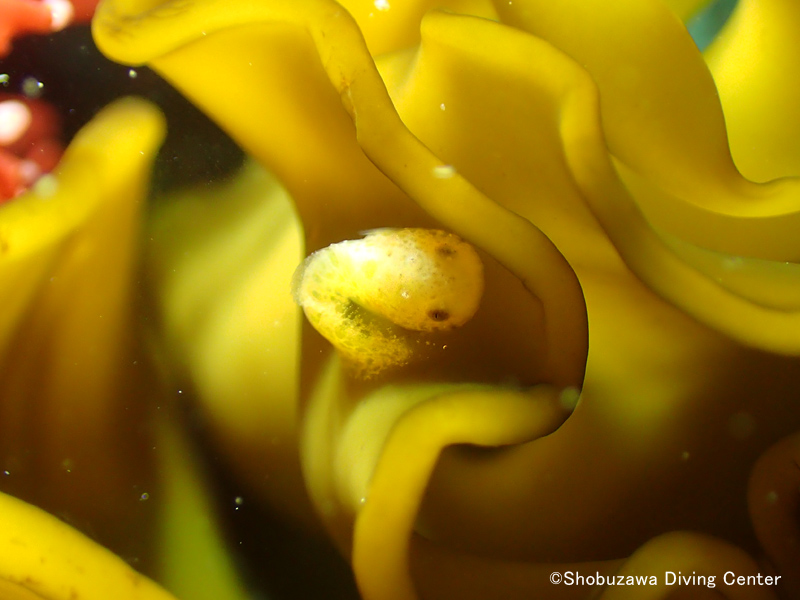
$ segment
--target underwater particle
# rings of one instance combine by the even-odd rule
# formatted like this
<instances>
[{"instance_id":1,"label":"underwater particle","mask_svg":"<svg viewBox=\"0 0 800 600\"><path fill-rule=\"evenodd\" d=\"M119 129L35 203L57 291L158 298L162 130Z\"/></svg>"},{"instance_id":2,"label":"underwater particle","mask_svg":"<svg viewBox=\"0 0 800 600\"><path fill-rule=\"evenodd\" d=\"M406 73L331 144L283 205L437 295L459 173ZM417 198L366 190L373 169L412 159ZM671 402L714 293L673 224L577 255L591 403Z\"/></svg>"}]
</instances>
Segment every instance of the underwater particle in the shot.
<instances>
[{"instance_id":1,"label":"underwater particle","mask_svg":"<svg viewBox=\"0 0 800 600\"><path fill-rule=\"evenodd\" d=\"M23 81L21 86L23 95L29 98L37 98L40 96L45 85L34 77L26 77Z\"/></svg>"},{"instance_id":2,"label":"underwater particle","mask_svg":"<svg viewBox=\"0 0 800 600\"><path fill-rule=\"evenodd\" d=\"M140 501L146 501L148 500L150 496L149 493L145 492L141 494L139 498Z\"/></svg>"},{"instance_id":3,"label":"underwater particle","mask_svg":"<svg viewBox=\"0 0 800 600\"><path fill-rule=\"evenodd\" d=\"M369 377L388 367L404 365L420 355L421 333L445 332L468 323L478 309L484 288L482 263L474 248L456 235L438 230L409 228L405 229L381 229L368 232L363 239L344 241L315 252L297 270L293 284L294 298L303 309L309 321L363 377Z\"/></svg>"},{"instance_id":4,"label":"underwater particle","mask_svg":"<svg viewBox=\"0 0 800 600\"><path fill-rule=\"evenodd\" d=\"M561 392L559 396L559 405L564 409L571 412L576 408L580 398L580 390L575 387L566 387Z\"/></svg>"}]
</instances>

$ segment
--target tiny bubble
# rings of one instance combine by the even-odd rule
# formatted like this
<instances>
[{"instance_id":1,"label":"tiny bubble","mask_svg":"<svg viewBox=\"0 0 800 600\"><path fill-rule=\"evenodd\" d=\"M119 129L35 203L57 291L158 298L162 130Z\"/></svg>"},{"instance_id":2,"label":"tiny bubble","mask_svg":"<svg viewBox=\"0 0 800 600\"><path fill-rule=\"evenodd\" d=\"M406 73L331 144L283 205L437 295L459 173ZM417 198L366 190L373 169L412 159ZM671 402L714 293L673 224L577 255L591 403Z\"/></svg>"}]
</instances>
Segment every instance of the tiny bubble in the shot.
<instances>
[{"instance_id":1,"label":"tiny bubble","mask_svg":"<svg viewBox=\"0 0 800 600\"><path fill-rule=\"evenodd\" d=\"M441 103L439 107L442 111L445 111L446 109L446 105L443 103Z\"/></svg>"},{"instance_id":2,"label":"tiny bubble","mask_svg":"<svg viewBox=\"0 0 800 600\"><path fill-rule=\"evenodd\" d=\"M134 79L139 75L135 69L129 69L128 74L129 78Z\"/></svg>"},{"instance_id":3,"label":"tiny bubble","mask_svg":"<svg viewBox=\"0 0 800 600\"><path fill-rule=\"evenodd\" d=\"M145 501L149 499L149 493L145 492L140 495L140 501Z\"/></svg>"},{"instance_id":4,"label":"tiny bubble","mask_svg":"<svg viewBox=\"0 0 800 600\"><path fill-rule=\"evenodd\" d=\"M237 506L241 506L243 504L244 500L242 496L236 496L234 500L234 501Z\"/></svg>"},{"instance_id":5,"label":"tiny bubble","mask_svg":"<svg viewBox=\"0 0 800 600\"><path fill-rule=\"evenodd\" d=\"M0 84L1 84L5 87L7 87L10 81L10 78L8 74L4 73L0 74Z\"/></svg>"},{"instance_id":6,"label":"tiny bubble","mask_svg":"<svg viewBox=\"0 0 800 600\"><path fill-rule=\"evenodd\" d=\"M6 470L4 472L5 475L10 475L10 471Z\"/></svg>"},{"instance_id":7,"label":"tiny bubble","mask_svg":"<svg viewBox=\"0 0 800 600\"><path fill-rule=\"evenodd\" d=\"M33 77L26 77L22 83L22 92L26 97L33 98L37 98L41 95L44 84Z\"/></svg>"}]
</instances>

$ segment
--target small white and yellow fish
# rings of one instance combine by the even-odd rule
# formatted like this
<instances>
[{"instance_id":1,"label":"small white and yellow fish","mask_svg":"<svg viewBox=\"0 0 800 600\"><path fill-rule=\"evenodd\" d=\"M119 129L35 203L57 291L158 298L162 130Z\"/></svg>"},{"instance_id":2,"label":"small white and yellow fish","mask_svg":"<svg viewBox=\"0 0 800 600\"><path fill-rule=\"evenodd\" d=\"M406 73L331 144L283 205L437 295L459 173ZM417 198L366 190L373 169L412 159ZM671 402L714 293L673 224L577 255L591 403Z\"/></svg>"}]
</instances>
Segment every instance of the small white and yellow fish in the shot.
<instances>
[{"instance_id":1,"label":"small white and yellow fish","mask_svg":"<svg viewBox=\"0 0 800 600\"><path fill-rule=\"evenodd\" d=\"M388 367L408 364L420 351L420 344L424 333L444 332L463 325L471 319L478 309L484 289L483 265L475 249L456 235L442 231L417 228L371 230L362 239L345 241L333 244L310 255L297 270L293 286L296 301L303 309L309 321L363 377L370 377Z\"/></svg>"}]
</instances>

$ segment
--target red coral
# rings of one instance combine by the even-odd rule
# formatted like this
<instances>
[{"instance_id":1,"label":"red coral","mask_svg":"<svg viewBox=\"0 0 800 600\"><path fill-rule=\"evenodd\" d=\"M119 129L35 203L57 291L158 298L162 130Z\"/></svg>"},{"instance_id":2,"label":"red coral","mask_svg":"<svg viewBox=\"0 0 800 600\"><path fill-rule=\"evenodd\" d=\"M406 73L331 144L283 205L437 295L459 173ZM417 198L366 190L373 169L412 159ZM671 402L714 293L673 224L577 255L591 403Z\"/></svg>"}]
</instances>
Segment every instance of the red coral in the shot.
<instances>
[{"instance_id":1,"label":"red coral","mask_svg":"<svg viewBox=\"0 0 800 600\"><path fill-rule=\"evenodd\" d=\"M60 120L54 108L42 101L9 94L0 94L0 203L21 194L43 174L52 170L57 164L63 152L63 146L59 139L61 128Z\"/></svg>"},{"instance_id":2,"label":"red coral","mask_svg":"<svg viewBox=\"0 0 800 600\"><path fill-rule=\"evenodd\" d=\"M87 22L92 18L96 6L99 0L0 0L0 57L5 56L10 51L12 39L23 34L47 34L61 29L74 22Z\"/></svg>"},{"instance_id":3,"label":"red coral","mask_svg":"<svg viewBox=\"0 0 800 600\"><path fill-rule=\"evenodd\" d=\"M63 27L67 23L61 23L59 19L55 14L51 4L32 0L0 0L0 57L5 55L9 52L12 38L28 33L49 33Z\"/></svg>"}]
</instances>

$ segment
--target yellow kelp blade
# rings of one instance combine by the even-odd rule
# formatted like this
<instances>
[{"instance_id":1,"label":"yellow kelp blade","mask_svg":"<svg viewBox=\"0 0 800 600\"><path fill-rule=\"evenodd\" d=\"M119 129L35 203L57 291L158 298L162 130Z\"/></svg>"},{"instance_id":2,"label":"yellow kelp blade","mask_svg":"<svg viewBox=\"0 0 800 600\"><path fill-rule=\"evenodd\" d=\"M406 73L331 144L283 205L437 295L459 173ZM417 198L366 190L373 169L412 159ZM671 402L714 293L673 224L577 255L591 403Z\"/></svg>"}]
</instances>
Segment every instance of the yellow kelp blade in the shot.
<instances>
[{"instance_id":1,"label":"yellow kelp blade","mask_svg":"<svg viewBox=\"0 0 800 600\"><path fill-rule=\"evenodd\" d=\"M553 139L564 148L568 166L582 196L628 267L654 291L697 319L749 345L789 354L800 353L800 316L795 308L800 277L794 264L727 254L702 245L694 252L688 240L677 253L647 222L655 205L666 214L685 201L620 163L627 189L617 173L605 147L606 120L601 122L599 108L605 104L587 73L555 49L537 39L483 20L430 14L426 21L423 49L415 68L423 81L436 73L482 71L484 87L489 80L517 90L510 98L543 96L550 101L551 119L559 123L557 132L549 132L546 119L530 120L531 137L547 145ZM591 214L585 216L581 208L570 212L587 235L570 237L571 222L557 216L572 204L579 207L581 198L554 177L514 169L516 158L509 152L510 171L519 182L538 181L546 200L523 202L513 197L514 185L487 175L500 167L484 167L455 150L459 134L454 124L438 126L447 118L418 118L402 87L395 92L401 112L419 129L424 140L460 165L505 204L541 224L575 265L590 264L591 252L606 246L603 236L597 234ZM699 231L756 247L765 239L794 242L791 220L771 220L785 235L776 235L776 230L760 219L742 219L737 234L712 226L710 212L693 220L688 218L682 222L697 225ZM450 85L482 103L480 91L469 84L469 77L446 76ZM509 134L506 143L494 149L502 155L505 147L519 147L524 156L536 151L527 147L533 142ZM615 253L595 254L594 262L617 268ZM553 163L549 173L558 173L558 149L538 160ZM497 115L485 101L480 114ZM479 45L471 42L479 35L487 41ZM651 152L666 152L666 143ZM503 135L504 128L495 123L494 129ZM692 168L697 171L702 162L698 158ZM533 61L522 61L520 57L538 57ZM492 48L493 52L481 52L479 48ZM751 229L759 235L747 237Z\"/></svg>"},{"instance_id":2,"label":"yellow kelp blade","mask_svg":"<svg viewBox=\"0 0 800 600\"><path fill-rule=\"evenodd\" d=\"M402 224L428 226L433 222L484 251L515 277L543 304L545 355L539 363L547 381L564 386L581 386L587 346L585 307L575 275L551 241L531 223L497 205L456 172L445 178L438 175L442 162L407 130L396 114L354 20L335 3L317 0L303 3L274 2L261 5L209 2L189 4L168 19L173 7L167 2L143 16L144 6L110 2L102 4L92 26L99 48L117 60L150 63L191 96L261 161L272 167L295 201L308 237L307 251L353 236L360 229ZM217 63L229 82L211 89L203 72ZM265 44L276 51L281 42L303 61L288 68L282 54L265 50ZM266 129L252 127L252 121L270 124ZM303 144L286 142L302 139ZM125 30L124 40L117 32Z\"/></svg>"},{"instance_id":3,"label":"yellow kelp blade","mask_svg":"<svg viewBox=\"0 0 800 600\"><path fill-rule=\"evenodd\" d=\"M730 580L730 574L746 577L759 577L764 571L746 552L728 542L697 533L677 531L660 535L648 541L634 552L616 573L617 577L645 577L648 583L644 585L608 585L599 597L602 600L666 600L674 595L676 586L687 585L720 591L723 597L733 600L776 600L775 583L764 585L731 585L723 579L726 575ZM678 576L687 577L692 584L685 584Z\"/></svg>"},{"instance_id":4,"label":"yellow kelp blade","mask_svg":"<svg viewBox=\"0 0 800 600\"><path fill-rule=\"evenodd\" d=\"M228 549L215 511L216 505L210 493L209 480L196 458L197 453L177 423L163 415L158 421L158 447L160 454L160 470L165 480L160 493L148 499L161 507L161 525L159 539L159 581L178 597L193 600L245 600L249 597L236 571L232 556Z\"/></svg>"},{"instance_id":5,"label":"yellow kelp blade","mask_svg":"<svg viewBox=\"0 0 800 600\"><path fill-rule=\"evenodd\" d=\"M701 9L710 4L714 0L665 0L665 2L683 21L687 21L690 18L698 13Z\"/></svg>"},{"instance_id":6,"label":"yellow kelp blade","mask_svg":"<svg viewBox=\"0 0 800 600\"><path fill-rule=\"evenodd\" d=\"M363 34L370 53L375 57L417 45L420 38L419 24L425 13L432 9L438 9L495 19L497 16L491 0L405 0L401 2L375 2L375 0L344 0L339 2L354 18Z\"/></svg>"},{"instance_id":7,"label":"yellow kelp blade","mask_svg":"<svg viewBox=\"0 0 800 600\"><path fill-rule=\"evenodd\" d=\"M149 372L136 347L133 320L133 281L135 275L140 213L147 189L151 163L166 128L158 108L140 99L122 99L105 108L74 137L54 173L41 179L31 190L0 208L0 301L9 308L0 318L0 446L5 462L2 490L91 527L101 541L125 555L149 560L151 507L138 501L142 491L154 489L152 441L144 424L148 417Z\"/></svg>"},{"instance_id":8,"label":"yellow kelp blade","mask_svg":"<svg viewBox=\"0 0 800 600\"><path fill-rule=\"evenodd\" d=\"M134 2L106 2L101 5L92 26L99 48L117 61L150 64L217 122L251 155L269 168L291 195L305 229L307 252L358 235L359 231L386 226L390 220L402 219L405 224L430 225L408 199L370 163L358 146L352 122L322 67L304 23L309 14L345 12L334 4L313 1L252 4L216 2L191 2L177 10L168 2L155 7ZM218 83L210 87L207 72L217 72ZM121 28L136 34L119 37L115 32Z\"/></svg>"},{"instance_id":9,"label":"yellow kelp blade","mask_svg":"<svg viewBox=\"0 0 800 600\"><path fill-rule=\"evenodd\" d=\"M42 285L41 276L45 271L48 277L55 275L53 263L66 263L65 249L80 230L98 220L112 221L116 233L124 236L122 241L128 241L136 229L137 201L146 189L151 160L164 132L163 119L155 107L141 100L124 99L107 108L95 117L72 141L55 171L13 202L5 203L0 210L0 291L5 309L0 316L0 351L7 352L9 337L32 298ZM129 244L119 243L105 262L109 264L133 254ZM128 274L129 266L114 278L121 281Z\"/></svg>"},{"instance_id":10,"label":"yellow kelp blade","mask_svg":"<svg viewBox=\"0 0 800 600\"><path fill-rule=\"evenodd\" d=\"M755 184L737 172L728 148L726 129L715 85L702 56L683 25L660 0L626 0L612 3L577 0L557 5L539 0L524 0L512 3L496 2L501 20L541 37L585 67L599 88L603 132L612 156L676 197L667 207L648 202L647 195L636 199L654 225L699 246L728 253L778 261L800 261L800 244L796 232L800 224L800 179Z\"/></svg>"},{"instance_id":11,"label":"yellow kelp blade","mask_svg":"<svg viewBox=\"0 0 800 600\"><path fill-rule=\"evenodd\" d=\"M310 398L303 436L304 468L310 491L332 534L344 552L351 553L357 580L362 594L371 600L416 598L415 585L411 579L409 551L419 507L433 469L441 452L452 444L468 444L486 447L506 446L530 442L555 430L569 414L568 399L551 386L539 386L527 391L463 384L409 384L384 386L363 397L355 404L344 389L336 358L328 364Z\"/></svg>"},{"instance_id":12,"label":"yellow kelp blade","mask_svg":"<svg viewBox=\"0 0 800 600\"><path fill-rule=\"evenodd\" d=\"M739 170L754 181L764 181L800 174L800 151L797 141L800 130L800 116L796 108L800 102L800 84L791 74L797 71L800 45L796 32L800 26L800 6L796 2L781 0L741 0L723 29L706 52L706 58L717 88L724 113L732 156Z\"/></svg>"},{"instance_id":13,"label":"yellow kelp blade","mask_svg":"<svg viewBox=\"0 0 800 600\"><path fill-rule=\"evenodd\" d=\"M800 535L796 514L800 498L800 433L794 433L770 447L758 460L753 467L748 487L748 507L754 531L771 564L783 577L781 583L788 597L800 595L800 548L798 542Z\"/></svg>"},{"instance_id":14,"label":"yellow kelp blade","mask_svg":"<svg viewBox=\"0 0 800 600\"><path fill-rule=\"evenodd\" d=\"M51 515L33 506L5 494L0 494L0 593L5 600L67 600L75 598L86 600L175 600L173 596L133 569L120 558Z\"/></svg>"},{"instance_id":15,"label":"yellow kelp blade","mask_svg":"<svg viewBox=\"0 0 800 600\"><path fill-rule=\"evenodd\" d=\"M410 575L408 552L416 515L430 475L443 448L453 444L469 444L491 447L530 442L555 430L568 413L559 405L557 392L547 385L525 392L490 390L463 391L442 395L418 405L405 413L395 422L377 461L369 485L364 491L364 505L356 520L353 543L353 564L360 590L370 599L412 599L417 597Z\"/></svg>"},{"instance_id":16,"label":"yellow kelp blade","mask_svg":"<svg viewBox=\"0 0 800 600\"><path fill-rule=\"evenodd\" d=\"M291 295L291 278L303 257L300 227L290 199L274 177L252 161L235 176L202 189L189 189L174 194L155 210L150 223L147 270L162 324L158 334L158 343L175 379L174 385L198 401L212 443L224 453L236 475L283 514L310 525L313 520L302 482L297 451L300 343L300 312Z\"/></svg>"}]
</instances>

